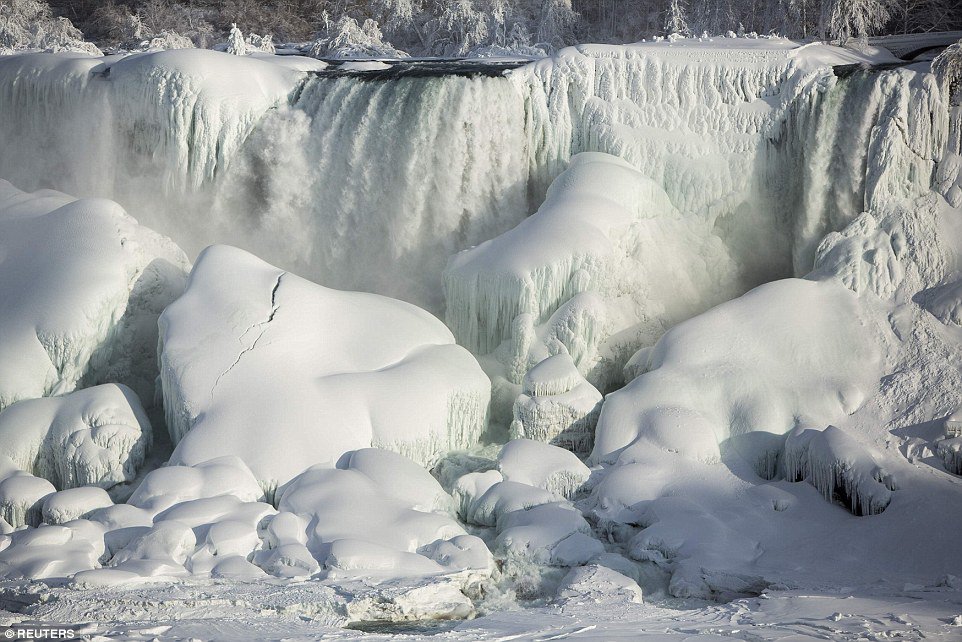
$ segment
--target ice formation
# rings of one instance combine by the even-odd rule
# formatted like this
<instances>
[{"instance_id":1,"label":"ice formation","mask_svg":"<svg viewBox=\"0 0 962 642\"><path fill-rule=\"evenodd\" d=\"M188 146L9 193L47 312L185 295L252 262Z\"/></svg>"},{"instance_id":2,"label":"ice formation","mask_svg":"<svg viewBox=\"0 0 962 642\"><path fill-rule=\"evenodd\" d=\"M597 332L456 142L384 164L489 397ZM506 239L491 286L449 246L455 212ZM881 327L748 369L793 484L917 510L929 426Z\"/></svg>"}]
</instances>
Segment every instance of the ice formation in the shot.
<instances>
[{"instance_id":1,"label":"ice formation","mask_svg":"<svg viewBox=\"0 0 962 642\"><path fill-rule=\"evenodd\" d=\"M161 317L161 374L168 428L176 446L171 462L191 464L226 454L239 455L269 492L312 465L323 462L333 465L345 452L372 446L394 450L428 466L446 452L475 444L485 427L491 385L473 357L455 342L443 324L428 313L409 304L375 295L330 290L274 267L239 249L214 245L198 258L184 295L166 309Z\"/></svg>"},{"instance_id":2,"label":"ice formation","mask_svg":"<svg viewBox=\"0 0 962 642\"><path fill-rule=\"evenodd\" d=\"M161 309L176 297L183 288L186 257L172 242L135 222L118 204L100 199L78 199L48 190L28 194L0 179L0 295L5 303L0 308L0 410L16 401L68 392L76 387L108 382L125 382L146 399L152 400L156 365L156 319Z\"/></svg>"},{"instance_id":3,"label":"ice formation","mask_svg":"<svg viewBox=\"0 0 962 642\"><path fill-rule=\"evenodd\" d=\"M592 462L613 462L631 446L659 448L704 460L719 460L718 444L732 436L756 430L784 434L799 425L827 425L854 412L875 389L882 366L882 347L888 339L878 311L862 305L855 295L834 280L818 281L790 279L763 285L737 299L725 303L668 331L649 354L648 371L605 400L597 430Z\"/></svg>"},{"instance_id":4,"label":"ice formation","mask_svg":"<svg viewBox=\"0 0 962 642\"><path fill-rule=\"evenodd\" d=\"M880 467L875 458L846 433L834 426L829 426L824 430L797 429L790 434L786 442L784 463L789 481L809 480L827 500L831 501L838 497L855 515L869 515L882 513L891 501L891 491L896 489L895 480Z\"/></svg>"},{"instance_id":5,"label":"ice formation","mask_svg":"<svg viewBox=\"0 0 962 642\"><path fill-rule=\"evenodd\" d=\"M124 385L105 384L59 396L19 401L0 412L0 448L20 469L48 480L61 490L84 486L98 486L106 489L133 480L143 461L152 439L151 424L135 393Z\"/></svg>"},{"instance_id":6,"label":"ice formation","mask_svg":"<svg viewBox=\"0 0 962 642\"><path fill-rule=\"evenodd\" d=\"M554 495L570 498L587 482L591 472L575 455L567 450L529 439L514 439L505 444L498 456L498 469L506 481L515 481L546 490Z\"/></svg>"},{"instance_id":7,"label":"ice formation","mask_svg":"<svg viewBox=\"0 0 962 642\"><path fill-rule=\"evenodd\" d=\"M161 317L162 394L175 452L168 466L149 472L126 504L113 504L95 487L60 490L20 462L0 461L0 576L11 579L74 576L74 586L99 590L166 576L240 587L254 584L322 594L341 611L331 621L469 616L493 586L575 610L585 598L630 609L641 595L731 599L778 588L905 578L921 582L962 568L946 551L962 524L957 510L960 439L933 422L959 407L958 294L959 114L925 63L887 68L860 65L892 60L837 48L769 40L576 47L500 76L405 77L384 61L323 73L324 64L295 58L176 51L105 59L33 55L0 61L0 140L21 154L0 153L0 174L25 188L53 186L115 198L195 252L210 242L229 242L265 256L276 268L239 249L217 245L201 253L186 292ZM67 255L29 257L20 238L0 248L1 278L31 278ZM94 361L98 373L22 394L35 397L111 380L126 382L115 355ZM10 192L15 208L81 206L64 196ZM342 287L393 295L442 311L442 283L449 329L422 309L373 294L328 289ZM478 444L492 395L493 437L525 437L503 444ZM18 403L0 414L0 425L24 404L69 404L95 388L53 400ZM76 316L76 292L53 281L51 292ZM159 271L149 292L175 292ZM589 463L549 442L592 453ZM0 226L32 220L17 212Z\"/></svg>"},{"instance_id":8,"label":"ice formation","mask_svg":"<svg viewBox=\"0 0 962 642\"><path fill-rule=\"evenodd\" d=\"M593 444L594 432L600 410L602 395L580 374L568 352L561 352L542 361L528 371L523 378L522 391L514 402L512 411L513 419L510 429L513 437L530 439L557 445L585 455L590 452Z\"/></svg>"}]
</instances>

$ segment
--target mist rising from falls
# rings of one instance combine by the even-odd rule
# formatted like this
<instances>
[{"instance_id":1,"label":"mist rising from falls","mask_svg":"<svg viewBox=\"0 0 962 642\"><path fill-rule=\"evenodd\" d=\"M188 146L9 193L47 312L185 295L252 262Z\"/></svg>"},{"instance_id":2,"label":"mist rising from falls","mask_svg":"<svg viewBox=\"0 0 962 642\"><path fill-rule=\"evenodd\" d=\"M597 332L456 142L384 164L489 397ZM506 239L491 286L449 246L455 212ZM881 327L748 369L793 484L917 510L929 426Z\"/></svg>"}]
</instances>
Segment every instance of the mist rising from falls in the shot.
<instances>
[{"instance_id":1,"label":"mist rising from falls","mask_svg":"<svg viewBox=\"0 0 962 642\"><path fill-rule=\"evenodd\" d=\"M268 112L252 133L216 189L212 218L228 223L218 234L234 243L256 243L257 250L297 266L329 286L378 292L412 300L437 310L442 303L438 277L449 256L511 228L529 213L524 107L514 87L503 79L454 77L365 82L352 78L311 78L291 107Z\"/></svg>"}]
</instances>

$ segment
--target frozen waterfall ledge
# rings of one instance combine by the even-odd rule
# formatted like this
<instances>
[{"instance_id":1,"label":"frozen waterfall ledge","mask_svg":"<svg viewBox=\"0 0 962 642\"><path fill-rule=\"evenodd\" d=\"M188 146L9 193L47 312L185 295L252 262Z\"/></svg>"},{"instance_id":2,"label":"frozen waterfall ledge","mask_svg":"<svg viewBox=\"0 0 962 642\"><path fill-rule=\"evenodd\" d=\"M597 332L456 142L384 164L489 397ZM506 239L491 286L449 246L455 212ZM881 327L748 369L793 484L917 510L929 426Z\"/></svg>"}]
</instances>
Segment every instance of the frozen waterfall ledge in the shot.
<instances>
[{"instance_id":1,"label":"frozen waterfall ledge","mask_svg":"<svg viewBox=\"0 0 962 642\"><path fill-rule=\"evenodd\" d=\"M184 294L161 315L161 373L167 424L176 447L170 462L192 465L221 455L236 455L245 461L268 493L311 466L326 462L332 466L348 451L373 446L400 452L427 468L443 453L475 444L485 428L491 383L478 364L439 320L413 305L376 295L328 289L273 267L240 249L215 245L201 253Z\"/></svg>"}]
</instances>

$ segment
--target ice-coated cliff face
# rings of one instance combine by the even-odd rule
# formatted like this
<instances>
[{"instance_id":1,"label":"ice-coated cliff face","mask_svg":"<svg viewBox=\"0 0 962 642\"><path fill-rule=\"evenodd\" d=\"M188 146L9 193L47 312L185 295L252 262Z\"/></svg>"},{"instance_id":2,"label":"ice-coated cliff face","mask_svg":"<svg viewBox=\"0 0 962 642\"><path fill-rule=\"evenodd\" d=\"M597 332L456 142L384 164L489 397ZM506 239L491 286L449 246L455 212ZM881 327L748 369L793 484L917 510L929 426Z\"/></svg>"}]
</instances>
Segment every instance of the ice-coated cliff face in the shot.
<instances>
[{"instance_id":1,"label":"ice-coated cliff face","mask_svg":"<svg viewBox=\"0 0 962 642\"><path fill-rule=\"evenodd\" d=\"M471 353L455 344L453 336L437 318L410 304L377 295L328 289L274 267L241 250L227 246L213 246L202 253L193 269L185 294L165 310L159 321L161 330L161 375L168 429L177 446L170 461L191 465L228 453L242 458L269 492L316 463L334 464L347 451L373 446L398 451L427 467L446 452L474 445L485 427L491 385Z\"/></svg>"}]
</instances>

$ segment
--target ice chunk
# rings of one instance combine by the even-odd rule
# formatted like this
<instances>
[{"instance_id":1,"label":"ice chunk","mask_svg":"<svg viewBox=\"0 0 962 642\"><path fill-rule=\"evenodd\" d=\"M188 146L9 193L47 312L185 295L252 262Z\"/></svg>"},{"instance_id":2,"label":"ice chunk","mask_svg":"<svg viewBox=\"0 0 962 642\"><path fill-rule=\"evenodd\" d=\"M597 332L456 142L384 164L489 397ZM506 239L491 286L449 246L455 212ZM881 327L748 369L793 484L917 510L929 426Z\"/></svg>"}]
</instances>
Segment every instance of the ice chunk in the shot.
<instances>
[{"instance_id":1,"label":"ice chunk","mask_svg":"<svg viewBox=\"0 0 962 642\"><path fill-rule=\"evenodd\" d=\"M593 444L595 426L600 412L602 396L580 373L568 353L560 353L542 361L527 372L523 380L523 392L513 404L512 436L526 438L549 443L581 453L589 453Z\"/></svg>"},{"instance_id":2,"label":"ice chunk","mask_svg":"<svg viewBox=\"0 0 962 642\"><path fill-rule=\"evenodd\" d=\"M809 480L828 501L838 500L856 515L873 515L883 512L892 500L891 492L897 487L893 479L876 461L872 454L850 436L835 426L828 426L825 430L797 429L791 433L786 441L785 452L785 464L787 477L791 481Z\"/></svg>"},{"instance_id":3,"label":"ice chunk","mask_svg":"<svg viewBox=\"0 0 962 642\"><path fill-rule=\"evenodd\" d=\"M962 436L944 439L937 442L937 452L942 459L946 470L957 475L962 475Z\"/></svg>"},{"instance_id":4,"label":"ice chunk","mask_svg":"<svg viewBox=\"0 0 962 642\"><path fill-rule=\"evenodd\" d=\"M86 486L64 490L47 496L42 505L42 518L44 523L55 525L87 517L96 510L112 506L113 502L107 492L101 488L93 486Z\"/></svg>"},{"instance_id":5,"label":"ice chunk","mask_svg":"<svg viewBox=\"0 0 962 642\"><path fill-rule=\"evenodd\" d=\"M426 466L445 452L475 444L485 425L491 384L472 356L458 345L440 321L409 304L374 295L330 290L275 268L236 248L216 246L206 249L198 259L186 292L161 316L164 403L171 435L177 445L171 462L191 464L224 454L240 455L268 491L321 461L333 464L347 451L373 446L400 452Z\"/></svg>"},{"instance_id":6,"label":"ice chunk","mask_svg":"<svg viewBox=\"0 0 962 642\"><path fill-rule=\"evenodd\" d=\"M0 410L18 400L69 392L82 383L87 385L111 381L126 383L151 400L156 372L156 319L160 310L183 291L187 258L171 241L140 225L114 202L98 199L78 199L48 190L27 194L0 179L0 295L6 304L0 307Z\"/></svg>"},{"instance_id":7,"label":"ice chunk","mask_svg":"<svg viewBox=\"0 0 962 642\"><path fill-rule=\"evenodd\" d=\"M840 279L844 285L858 294L870 292L883 299L888 299L894 294L904 278L904 270L900 260L905 256L905 243L899 232L888 233L871 213L864 212L840 232L832 232L823 239L817 248L814 272L815 276L829 275Z\"/></svg>"},{"instance_id":8,"label":"ice chunk","mask_svg":"<svg viewBox=\"0 0 962 642\"><path fill-rule=\"evenodd\" d=\"M36 526L42 522L42 505L45 498L56 492L56 489L48 480L23 473L10 476L0 482L0 517L15 528L23 525Z\"/></svg>"},{"instance_id":9,"label":"ice chunk","mask_svg":"<svg viewBox=\"0 0 962 642\"><path fill-rule=\"evenodd\" d=\"M637 442L702 460L718 460L718 444L732 436L756 430L785 434L801 422L810 425L826 425L855 411L876 387L882 365L882 348L887 342L882 314L834 281L815 282L793 279L769 283L671 329L656 345L651 355L651 370L605 400L597 430L592 462L615 461L624 448Z\"/></svg>"},{"instance_id":10,"label":"ice chunk","mask_svg":"<svg viewBox=\"0 0 962 642\"><path fill-rule=\"evenodd\" d=\"M557 496L569 498L583 486L592 472L570 451L527 439L515 439L505 444L499 455L499 469L505 480L523 483L546 490Z\"/></svg>"},{"instance_id":11,"label":"ice chunk","mask_svg":"<svg viewBox=\"0 0 962 642\"><path fill-rule=\"evenodd\" d=\"M94 485L106 488L133 480L144 459L152 437L151 426L136 394L124 385L105 384L60 396L19 401L0 412L0 448L22 469L49 481L62 490L81 486Z\"/></svg>"}]
</instances>

